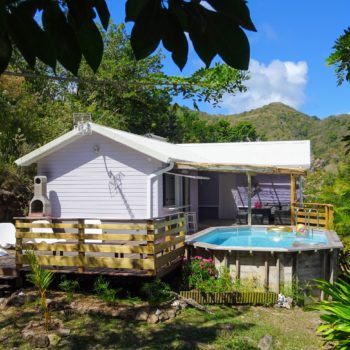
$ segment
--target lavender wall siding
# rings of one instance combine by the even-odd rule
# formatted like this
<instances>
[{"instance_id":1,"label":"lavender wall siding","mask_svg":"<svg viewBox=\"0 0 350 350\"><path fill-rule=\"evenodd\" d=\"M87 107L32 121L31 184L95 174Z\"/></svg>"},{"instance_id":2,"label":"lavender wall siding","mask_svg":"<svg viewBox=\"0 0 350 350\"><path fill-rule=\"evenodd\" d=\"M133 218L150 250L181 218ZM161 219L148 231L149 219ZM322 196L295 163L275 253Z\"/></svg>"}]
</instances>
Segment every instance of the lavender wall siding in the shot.
<instances>
[{"instance_id":1,"label":"lavender wall siding","mask_svg":"<svg viewBox=\"0 0 350 350\"><path fill-rule=\"evenodd\" d=\"M52 205L53 216L60 217L110 218L129 219L143 219L147 217L147 186L148 176L162 167L162 163L146 156L125 146L97 134L85 136L38 162L38 174L48 176L48 192ZM156 215L158 210L158 186L155 185L153 205ZM99 146L100 151L97 155L94 150L95 145Z\"/></svg>"},{"instance_id":2,"label":"lavender wall siding","mask_svg":"<svg viewBox=\"0 0 350 350\"><path fill-rule=\"evenodd\" d=\"M252 178L253 193L252 202L252 206L256 202L261 202L262 204L277 205L290 205L290 175L280 175L258 174ZM237 174L237 189L235 195L235 201L237 206L247 206L247 180L245 174Z\"/></svg>"}]
</instances>

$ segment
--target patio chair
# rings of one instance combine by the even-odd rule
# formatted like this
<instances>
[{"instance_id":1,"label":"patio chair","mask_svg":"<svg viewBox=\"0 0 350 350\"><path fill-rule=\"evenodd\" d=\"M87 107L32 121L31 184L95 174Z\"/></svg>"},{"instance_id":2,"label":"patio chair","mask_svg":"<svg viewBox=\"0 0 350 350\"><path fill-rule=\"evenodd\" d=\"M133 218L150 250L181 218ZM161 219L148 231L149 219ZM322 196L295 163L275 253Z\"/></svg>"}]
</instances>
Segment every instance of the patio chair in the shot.
<instances>
[{"instance_id":1,"label":"patio chair","mask_svg":"<svg viewBox=\"0 0 350 350\"><path fill-rule=\"evenodd\" d=\"M14 247L16 243L16 230L15 226L11 223L0 223L0 247L7 249L11 248L15 248Z\"/></svg>"},{"instance_id":2,"label":"patio chair","mask_svg":"<svg viewBox=\"0 0 350 350\"><path fill-rule=\"evenodd\" d=\"M237 223L240 224L246 225L248 221L248 212L246 208L238 208L237 215L236 220L237 218Z\"/></svg>"},{"instance_id":3,"label":"patio chair","mask_svg":"<svg viewBox=\"0 0 350 350\"><path fill-rule=\"evenodd\" d=\"M197 232L198 230L197 212L185 212L185 216L186 228L187 234L192 234Z\"/></svg>"}]
</instances>

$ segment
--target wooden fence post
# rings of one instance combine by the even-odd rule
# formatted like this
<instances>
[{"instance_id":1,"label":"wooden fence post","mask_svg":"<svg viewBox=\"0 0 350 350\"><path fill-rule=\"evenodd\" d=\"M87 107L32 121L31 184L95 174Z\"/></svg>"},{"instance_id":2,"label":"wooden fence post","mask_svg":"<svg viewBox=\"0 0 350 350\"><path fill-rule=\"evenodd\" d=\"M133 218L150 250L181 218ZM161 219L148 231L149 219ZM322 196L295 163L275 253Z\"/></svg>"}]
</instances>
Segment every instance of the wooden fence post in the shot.
<instances>
[{"instance_id":1,"label":"wooden fence post","mask_svg":"<svg viewBox=\"0 0 350 350\"><path fill-rule=\"evenodd\" d=\"M157 271L156 262L155 245L154 240L155 242L155 227L154 229L155 221L153 220L147 220L147 235L152 235L153 237L152 239L148 238L147 239L147 247L149 251L153 251L153 254L147 254L147 259L152 259L154 260L153 269L153 275L156 275Z\"/></svg>"},{"instance_id":2,"label":"wooden fence post","mask_svg":"<svg viewBox=\"0 0 350 350\"><path fill-rule=\"evenodd\" d=\"M23 239L18 237L17 232L18 228L18 224L22 221L18 220L16 220L15 224L16 228L16 243L15 247L16 251L16 268L17 270L21 268L22 268L23 264Z\"/></svg>"},{"instance_id":3,"label":"wooden fence post","mask_svg":"<svg viewBox=\"0 0 350 350\"><path fill-rule=\"evenodd\" d=\"M85 253L83 249L84 241L85 230L85 226L84 219L79 219L78 222L79 226L78 231L78 249L79 253L78 254L80 262L80 266L78 266L78 271L79 273L83 273L85 269L84 265L84 261Z\"/></svg>"}]
</instances>

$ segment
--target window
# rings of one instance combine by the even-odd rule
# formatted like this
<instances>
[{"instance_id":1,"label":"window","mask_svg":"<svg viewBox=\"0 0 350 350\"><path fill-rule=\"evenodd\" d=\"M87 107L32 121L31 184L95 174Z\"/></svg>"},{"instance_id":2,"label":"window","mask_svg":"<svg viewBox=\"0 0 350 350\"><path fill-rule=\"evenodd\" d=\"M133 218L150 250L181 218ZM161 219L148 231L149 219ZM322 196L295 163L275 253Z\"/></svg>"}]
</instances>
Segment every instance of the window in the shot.
<instances>
[{"instance_id":1,"label":"window","mask_svg":"<svg viewBox=\"0 0 350 350\"><path fill-rule=\"evenodd\" d=\"M175 176L173 175L167 174L163 174L163 206L168 206L175 205Z\"/></svg>"}]
</instances>

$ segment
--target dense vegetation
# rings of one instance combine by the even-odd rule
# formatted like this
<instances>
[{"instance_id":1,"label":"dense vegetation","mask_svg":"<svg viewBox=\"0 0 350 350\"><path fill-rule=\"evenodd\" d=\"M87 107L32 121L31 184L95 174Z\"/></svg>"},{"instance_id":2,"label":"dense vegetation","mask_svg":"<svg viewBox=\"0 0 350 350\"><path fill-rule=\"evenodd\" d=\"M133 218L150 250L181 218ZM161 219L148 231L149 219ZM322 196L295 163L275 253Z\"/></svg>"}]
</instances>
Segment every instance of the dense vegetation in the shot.
<instances>
[{"instance_id":1,"label":"dense vegetation","mask_svg":"<svg viewBox=\"0 0 350 350\"><path fill-rule=\"evenodd\" d=\"M104 36L105 52L98 74L94 75L86 63L81 65L79 79L73 81L70 73L58 67L56 79L47 79L47 75L54 76L44 65L37 64L35 74L28 74L26 64L18 53L14 52L12 56L11 69L18 72L25 72L23 77L3 75L0 79L0 109L2 113L2 123L0 135L0 164L1 172L0 193L0 220L9 220L24 213L30 196L31 185L34 169L19 169L13 164L16 159L73 128L73 112L89 112L94 122L139 134L154 133L165 137L172 142L221 142L253 140L259 137L254 127L249 123L244 122L232 127L224 118L211 123L201 120L196 113L172 104L172 97L179 95L194 102L203 100L214 104L219 102L224 93L234 93L245 89L243 82L247 77L242 73L224 65L218 65L207 70L201 69L188 78L166 76L162 71L162 62L163 56L160 51L154 56L140 61L136 61L123 25L118 26L110 25L109 30Z\"/></svg>"},{"instance_id":2,"label":"dense vegetation","mask_svg":"<svg viewBox=\"0 0 350 350\"><path fill-rule=\"evenodd\" d=\"M265 135L266 140L303 140L307 139L311 140L313 168L326 168L326 170L334 171L338 163L345 160L345 145L342 139L348 132L347 128L350 123L350 115L341 115L331 116L322 120L315 116L309 116L281 103L273 103L266 106L246 112L225 117L233 126L243 121L252 123L259 135ZM216 119L220 115L211 115L200 113L201 118L211 121Z\"/></svg>"}]
</instances>

